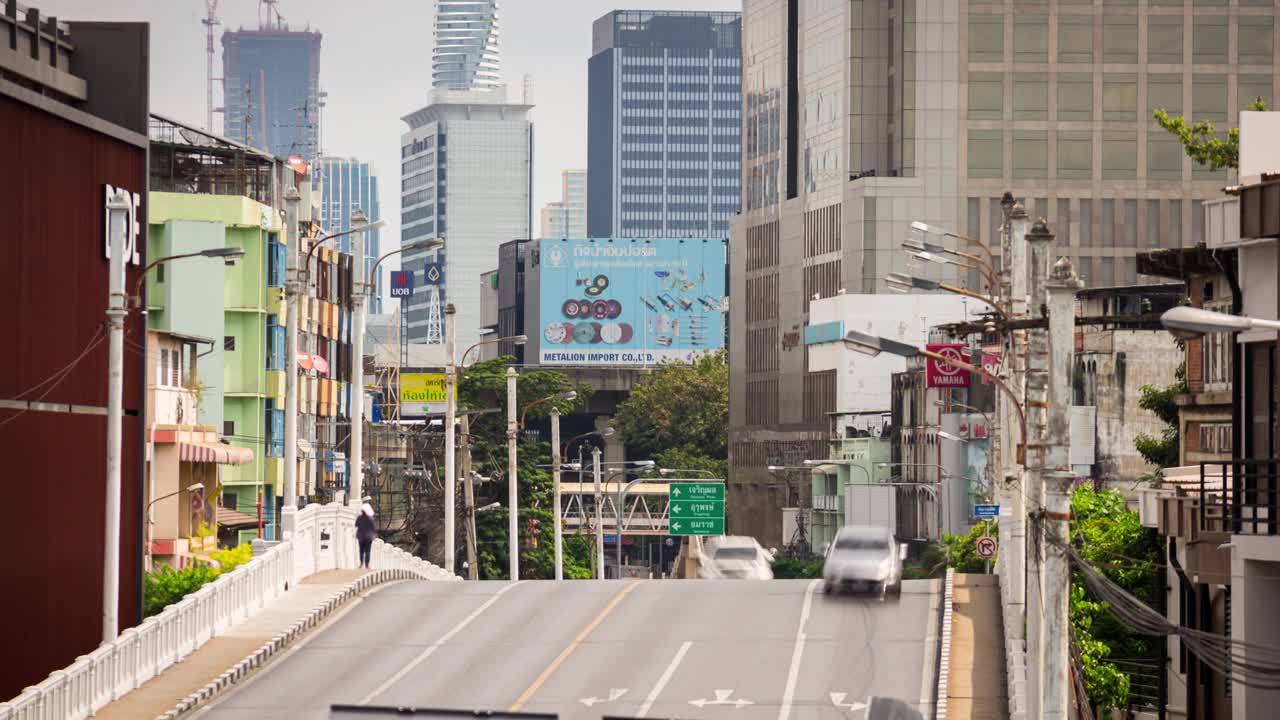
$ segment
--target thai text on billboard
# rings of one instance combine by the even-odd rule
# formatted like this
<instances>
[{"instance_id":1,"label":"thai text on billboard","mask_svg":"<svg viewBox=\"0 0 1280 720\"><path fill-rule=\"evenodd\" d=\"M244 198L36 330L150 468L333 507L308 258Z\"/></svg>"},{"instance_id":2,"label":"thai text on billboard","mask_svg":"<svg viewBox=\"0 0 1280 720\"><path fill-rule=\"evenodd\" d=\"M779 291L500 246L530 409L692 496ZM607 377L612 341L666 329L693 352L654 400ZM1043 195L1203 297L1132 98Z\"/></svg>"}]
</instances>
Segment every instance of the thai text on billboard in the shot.
<instances>
[{"instance_id":1,"label":"thai text on billboard","mask_svg":"<svg viewBox=\"0 0 1280 720\"><path fill-rule=\"evenodd\" d=\"M445 389L445 375L440 373L401 373L400 378L400 415L405 418L444 413L447 395Z\"/></svg>"},{"instance_id":2,"label":"thai text on billboard","mask_svg":"<svg viewBox=\"0 0 1280 720\"><path fill-rule=\"evenodd\" d=\"M597 239L589 240L541 240L539 246L540 284L540 364L549 365L637 366L669 361L687 361L702 353L723 348L724 329L726 245L723 239Z\"/></svg>"}]
</instances>

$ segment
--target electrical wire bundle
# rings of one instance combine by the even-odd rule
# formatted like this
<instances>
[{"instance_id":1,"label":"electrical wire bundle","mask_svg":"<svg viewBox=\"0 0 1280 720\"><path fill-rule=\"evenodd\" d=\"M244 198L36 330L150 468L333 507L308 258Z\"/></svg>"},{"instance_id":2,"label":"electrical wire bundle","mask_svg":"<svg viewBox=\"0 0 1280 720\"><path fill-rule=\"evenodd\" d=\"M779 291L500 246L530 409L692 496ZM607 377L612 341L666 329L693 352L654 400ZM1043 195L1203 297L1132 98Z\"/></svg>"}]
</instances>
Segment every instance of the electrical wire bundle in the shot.
<instances>
[{"instance_id":1,"label":"electrical wire bundle","mask_svg":"<svg viewBox=\"0 0 1280 720\"><path fill-rule=\"evenodd\" d=\"M1138 632L1155 636L1177 636L1185 648L1214 670L1233 681L1249 687L1268 690L1280 690L1280 650L1172 623L1162 614L1148 606L1107 577L1069 545L1060 545L1068 557L1081 574L1087 586L1096 598L1108 602L1108 610L1116 619Z\"/></svg>"}]
</instances>

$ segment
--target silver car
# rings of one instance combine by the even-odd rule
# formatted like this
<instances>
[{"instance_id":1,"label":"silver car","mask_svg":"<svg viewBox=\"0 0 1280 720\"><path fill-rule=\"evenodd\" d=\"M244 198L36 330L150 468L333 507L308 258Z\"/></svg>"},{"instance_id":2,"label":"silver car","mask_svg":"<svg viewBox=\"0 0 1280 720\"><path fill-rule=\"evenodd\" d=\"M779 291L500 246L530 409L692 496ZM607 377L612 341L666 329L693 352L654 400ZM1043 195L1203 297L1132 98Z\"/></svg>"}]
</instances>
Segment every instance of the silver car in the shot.
<instances>
[{"instance_id":1,"label":"silver car","mask_svg":"<svg viewBox=\"0 0 1280 720\"><path fill-rule=\"evenodd\" d=\"M772 553L766 550L753 538L747 537L726 536L711 542L705 547L700 569L700 578L705 579L737 579L768 580L773 578L771 563L773 559Z\"/></svg>"},{"instance_id":2,"label":"silver car","mask_svg":"<svg viewBox=\"0 0 1280 720\"><path fill-rule=\"evenodd\" d=\"M884 527L864 526L846 526L840 530L829 547L823 570L824 591L829 593L843 589L858 590L879 593L882 597L887 594L900 595L902 584L902 563L906 556L907 545L897 545L890 530Z\"/></svg>"}]
</instances>

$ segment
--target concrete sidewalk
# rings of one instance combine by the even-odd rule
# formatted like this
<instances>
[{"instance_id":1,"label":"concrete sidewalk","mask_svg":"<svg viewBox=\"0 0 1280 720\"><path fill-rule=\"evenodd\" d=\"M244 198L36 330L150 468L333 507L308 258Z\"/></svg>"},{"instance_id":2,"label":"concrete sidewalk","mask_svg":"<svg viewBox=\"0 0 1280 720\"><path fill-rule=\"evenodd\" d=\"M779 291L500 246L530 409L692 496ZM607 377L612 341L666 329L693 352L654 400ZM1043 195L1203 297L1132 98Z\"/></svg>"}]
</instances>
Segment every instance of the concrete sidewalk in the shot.
<instances>
[{"instance_id":1,"label":"concrete sidewalk","mask_svg":"<svg viewBox=\"0 0 1280 720\"><path fill-rule=\"evenodd\" d=\"M303 579L300 584L281 595L276 601L210 640L190 655L150 681L100 710L94 718L109 720L150 720L169 712L182 701L200 690L315 611L317 607L341 592L368 571L352 569L324 571Z\"/></svg>"},{"instance_id":2,"label":"concrete sidewalk","mask_svg":"<svg viewBox=\"0 0 1280 720\"><path fill-rule=\"evenodd\" d=\"M950 656L950 678L947 701L947 720L1003 720L1008 717L1004 645L998 580L995 575L957 573L954 578L952 633Z\"/></svg>"}]
</instances>

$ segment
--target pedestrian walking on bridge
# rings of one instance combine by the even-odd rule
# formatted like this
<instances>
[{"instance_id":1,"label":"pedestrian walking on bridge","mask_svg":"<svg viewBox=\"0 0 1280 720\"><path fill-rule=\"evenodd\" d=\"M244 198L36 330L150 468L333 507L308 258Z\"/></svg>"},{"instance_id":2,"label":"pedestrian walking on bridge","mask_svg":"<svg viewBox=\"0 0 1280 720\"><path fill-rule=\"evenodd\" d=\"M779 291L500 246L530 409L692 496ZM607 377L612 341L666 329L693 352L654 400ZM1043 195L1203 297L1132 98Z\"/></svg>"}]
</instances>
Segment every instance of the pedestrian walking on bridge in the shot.
<instances>
[{"instance_id":1,"label":"pedestrian walking on bridge","mask_svg":"<svg viewBox=\"0 0 1280 720\"><path fill-rule=\"evenodd\" d=\"M359 565L366 569L370 568L371 550L372 544L377 534L374 519L374 512L370 504L364 503L356 520L356 531L359 548Z\"/></svg>"}]
</instances>

